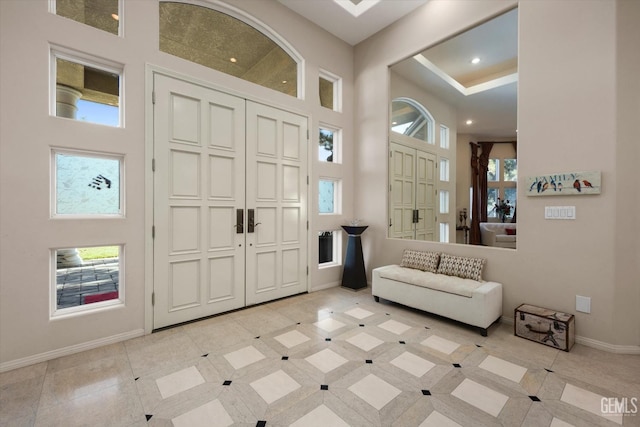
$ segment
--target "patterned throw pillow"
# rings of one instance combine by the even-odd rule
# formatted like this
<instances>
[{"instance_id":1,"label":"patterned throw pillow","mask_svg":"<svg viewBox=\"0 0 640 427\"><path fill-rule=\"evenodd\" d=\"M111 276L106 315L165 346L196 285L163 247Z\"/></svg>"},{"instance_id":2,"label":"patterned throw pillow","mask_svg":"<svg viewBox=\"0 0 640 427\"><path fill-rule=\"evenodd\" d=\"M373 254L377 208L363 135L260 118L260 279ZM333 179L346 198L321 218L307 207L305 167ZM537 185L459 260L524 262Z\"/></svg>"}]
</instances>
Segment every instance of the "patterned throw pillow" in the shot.
<instances>
[{"instance_id":1,"label":"patterned throw pillow","mask_svg":"<svg viewBox=\"0 0 640 427\"><path fill-rule=\"evenodd\" d=\"M408 249L404 251L402 260L400 265L403 267L412 268L435 273L438 267L439 260L440 256L440 252L430 252L409 250Z\"/></svg>"},{"instance_id":2,"label":"patterned throw pillow","mask_svg":"<svg viewBox=\"0 0 640 427\"><path fill-rule=\"evenodd\" d=\"M446 254L442 254L439 265L438 266L437 273L480 281L482 280L482 270L486 259L463 257Z\"/></svg>"}]
</instances>

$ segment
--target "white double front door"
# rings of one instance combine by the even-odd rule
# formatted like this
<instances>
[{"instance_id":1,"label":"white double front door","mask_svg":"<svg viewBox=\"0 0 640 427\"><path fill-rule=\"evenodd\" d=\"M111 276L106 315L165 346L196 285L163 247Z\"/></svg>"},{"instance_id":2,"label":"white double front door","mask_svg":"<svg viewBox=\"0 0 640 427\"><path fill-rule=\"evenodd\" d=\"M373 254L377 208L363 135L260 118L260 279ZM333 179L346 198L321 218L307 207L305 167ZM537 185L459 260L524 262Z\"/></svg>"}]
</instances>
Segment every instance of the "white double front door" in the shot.
<instances>
[{"instance_id":1,"label":"white double front door","mask_svg":"<svg viewBox=\"0 0 640 427\"><path fill-rule=\"evenodd\" d=\"M192 83L155 73L154 83L154 329L179 323L307 291L307 170L308 118Z\"/></svg>"}]
</instances>

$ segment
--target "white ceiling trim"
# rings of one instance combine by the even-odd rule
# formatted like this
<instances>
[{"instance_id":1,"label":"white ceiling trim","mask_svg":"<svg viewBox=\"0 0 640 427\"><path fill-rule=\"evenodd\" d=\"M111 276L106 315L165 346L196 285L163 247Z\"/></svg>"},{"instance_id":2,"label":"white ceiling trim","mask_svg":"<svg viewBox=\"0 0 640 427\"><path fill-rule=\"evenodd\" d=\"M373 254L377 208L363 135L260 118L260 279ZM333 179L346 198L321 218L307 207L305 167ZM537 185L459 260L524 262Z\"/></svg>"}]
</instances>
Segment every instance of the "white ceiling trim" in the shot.
<instances>
[{"instance_id":1,"label":"white ceiling trim","mask_svg":"<svg viewBox=\"0 0 640 427\"><path fill-rule=\"evenodd\" d=\"M344 9L349 13L356 18L377 4L381 0L362 0L356 5L350 0L332 0Z\"/></svg>"},{"instance_id":2,"label":"white ceiling trim","mask_svg":"<svg viewBox=\"0 0 640 427\"><path fill-rule=\"evenodd\" d=\"M422 54L416 54L413 58L421 65L431 71L464 96L468 96L490 90L502 86L518 81L518 73L514 73L484 82L470 87L466 87L453 78L438 67L434 63L430 61Z\"/></svg>"}]
</instances>

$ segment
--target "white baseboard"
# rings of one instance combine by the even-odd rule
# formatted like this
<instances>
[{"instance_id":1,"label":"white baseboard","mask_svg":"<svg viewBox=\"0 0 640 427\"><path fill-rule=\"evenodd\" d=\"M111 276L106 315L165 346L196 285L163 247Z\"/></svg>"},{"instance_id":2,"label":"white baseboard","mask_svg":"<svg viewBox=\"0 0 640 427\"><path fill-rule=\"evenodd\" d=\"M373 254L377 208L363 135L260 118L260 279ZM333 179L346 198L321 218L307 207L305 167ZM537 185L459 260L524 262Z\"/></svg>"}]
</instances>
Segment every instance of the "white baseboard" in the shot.
<instances>
[{"instance_id":1,"label":"white baseboard","mask_svg":"<svg viewBox=\"0 0 640 427\"><path fill-rule=\"evenodd\" d=\"M612 353L621 354L640 355L640 346L628 345L616 345L585 337L576 335L575 340L576 343L600 350ZM508 317L502 316L499 321L506 324L513 325L514 321L513 317Z\"/></svg>"},{"instance_id":2,"label":"white baseboard","mask_svg":"<svg viewBox=\"0 0 640 427\"><path fill-rule=\"evenodd\" d=\"M107 345L124 341L145 335L144 329L138 329L132 331L75 345L62 348L7 362L0 363L0 373L42 362L96 348Z\"/></svg>"},{"instance_id":3,"label":"white baseboard","mask_svg":"<svg viewBox=\"0 0 640 427\"><path fill-rule=\"evenodd\" d=\"M323 284L312 287L309 291L310 292L314 292L323 290L328 289L333 287L337 287L341 285L341 282L337 281L335 282L323 283Z\"/></svg>"}]
</instances>

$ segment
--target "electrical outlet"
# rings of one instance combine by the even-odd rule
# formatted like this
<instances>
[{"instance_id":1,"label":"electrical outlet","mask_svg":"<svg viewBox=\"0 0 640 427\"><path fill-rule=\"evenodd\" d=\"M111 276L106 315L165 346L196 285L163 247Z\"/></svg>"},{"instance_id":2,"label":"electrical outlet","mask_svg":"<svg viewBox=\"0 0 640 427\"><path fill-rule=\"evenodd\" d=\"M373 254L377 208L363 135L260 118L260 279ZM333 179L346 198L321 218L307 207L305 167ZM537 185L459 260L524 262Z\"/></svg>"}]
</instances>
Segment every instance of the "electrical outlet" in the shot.
<instances>
[{"instance_id":1,"label":"electrical outlet","mask_svg":"<svg viewBox=\"0 0 640 427\"><path fill-rule=\"evenodd\" d=\"M591 311L591 299L592 298L583 296L577 295L576 296L576 311L577 311L585 313L590 313Z\"/></svg>"}]
</instances>

